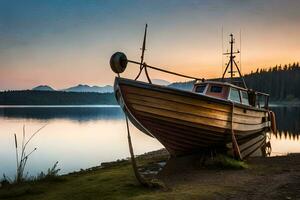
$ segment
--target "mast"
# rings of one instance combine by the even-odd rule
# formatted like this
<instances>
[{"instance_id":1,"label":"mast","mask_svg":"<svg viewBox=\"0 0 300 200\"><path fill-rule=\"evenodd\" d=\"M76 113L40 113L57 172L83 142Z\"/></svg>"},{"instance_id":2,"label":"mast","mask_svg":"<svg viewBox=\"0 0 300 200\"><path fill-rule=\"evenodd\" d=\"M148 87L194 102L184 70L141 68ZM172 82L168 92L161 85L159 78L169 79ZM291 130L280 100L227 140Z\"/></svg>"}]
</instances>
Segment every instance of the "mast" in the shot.
<instances>
[{"instance_id":1,"label":"mast","mask_svg":"<svg viewBox=\"0 0 300 200\"><path fill-rule=\"evenodd\" d=\"M143 69L145 69L145 73L148 81L150 84L152 83L147 70L147 67L144 66L144 54L146 49L146 45L147 29L148 25L146 23L144 33L143 42L141 50L142 50L140 65L140 70L136 78L134 79L136 80L138 79Z\"/></svg>"},{"instance_id":2,"label":"mast","mask_svg":"<svg viewBox=\"0 0 300 200\"><path fill-rule=\"evenodd\" d=\"M246 84L238 66L234 59L235 59L236 56L234 55L240 53L240 51L239 50L235 51L233 46L235 42L233 35L234 34L230 34L230 42L229 40L230 48L230 52L228 53L223 53L223 55L230 55L230 57L229 62L228 62L224 72L223 71L222 80L224 80L225 75L229 67L230 67L230 71L227 73L230 73L230 83L233 83L234 73L237 71L234 71L234 66L235 66L239 75L242 80L244 87L247 88Z\"/></svg>"},{"instance_id":3,"label":"mast","mask_svg":"<svg viewBox=\"0 0 300 200\"><path fill-rule=\"evenodd\" d=\"M233 77L233 60L235 56L233 56L233 45L234 41L233 38L233 34L230 34L231 39L230 42L230 48L231 46L230 55L230 69L231 81Z\"/></svg>"},{"instance_id":4,"label":"mast","mask_svg":"<svg viewBox=\"0 0 300 200\"><path fill-rule=\"evenodd\" d=\"M144 55L146 48L146 44L147 30L148 25L146 23L145 28L143 42L141 50L142 50L141 59L141 64L140 66L141 68L144 61Z\"/></svg>"}]
</instances>

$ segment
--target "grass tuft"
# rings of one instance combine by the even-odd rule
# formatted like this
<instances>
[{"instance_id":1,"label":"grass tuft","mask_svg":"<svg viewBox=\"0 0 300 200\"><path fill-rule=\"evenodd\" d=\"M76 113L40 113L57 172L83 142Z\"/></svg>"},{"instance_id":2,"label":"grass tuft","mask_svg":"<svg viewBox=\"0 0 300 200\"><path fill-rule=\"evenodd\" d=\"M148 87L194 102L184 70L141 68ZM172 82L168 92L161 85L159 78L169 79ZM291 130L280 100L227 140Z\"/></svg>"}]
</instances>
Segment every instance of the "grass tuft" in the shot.
<instances>
[{"instance_id":1,"label":"grass tuft","mask_svg":"<svg viewBox=\"0 0 300 200\"><path fill-rule=\"evenodd\" d=\"M225 155L217 155L213 160L213 161L209 166L213 168L230 169L247 169L250 167L243 161L239 161Z\"/></svg>"}]
</instances>

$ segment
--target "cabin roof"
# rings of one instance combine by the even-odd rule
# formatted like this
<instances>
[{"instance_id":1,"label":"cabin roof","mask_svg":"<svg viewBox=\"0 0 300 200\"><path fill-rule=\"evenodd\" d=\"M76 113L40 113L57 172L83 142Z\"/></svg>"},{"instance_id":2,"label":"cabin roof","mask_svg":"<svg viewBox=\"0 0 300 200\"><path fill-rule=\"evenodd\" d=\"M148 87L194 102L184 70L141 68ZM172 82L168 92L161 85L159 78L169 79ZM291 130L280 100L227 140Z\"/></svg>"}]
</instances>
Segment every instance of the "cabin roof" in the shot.
<instances>
[{"instance_id":1,"label":"cabin roof","mask_svg":"<svg viewBox=\"0 0 300 200\"><path fill-rule=\"evenodd\" d=\"M235 85L227 82L215 81L213 81L205 80L200 82L198 81L193 85L196 86L204 83L209 84L215 84L222 85L235 88L241 90L246 91L251 90L258 94L266 96L269 96L269 94L261 92L255 91L251 89L248 89L241 87Z\"/></svg>"},{"instance_id":2,"label":"cabin roof","mask_svg":"<svg viewBox=\"0 0 300 200\"><path fill-rule=\"evenodd\" d=\"M197 82L193 85L199 85L204 83L211 84L225 85L226 86L235 88L246 91L248 90L245 88L240 87L233 84L227 82L215 81L206 81L206 80L202 82Z\"/></svg>"}]
</instances>

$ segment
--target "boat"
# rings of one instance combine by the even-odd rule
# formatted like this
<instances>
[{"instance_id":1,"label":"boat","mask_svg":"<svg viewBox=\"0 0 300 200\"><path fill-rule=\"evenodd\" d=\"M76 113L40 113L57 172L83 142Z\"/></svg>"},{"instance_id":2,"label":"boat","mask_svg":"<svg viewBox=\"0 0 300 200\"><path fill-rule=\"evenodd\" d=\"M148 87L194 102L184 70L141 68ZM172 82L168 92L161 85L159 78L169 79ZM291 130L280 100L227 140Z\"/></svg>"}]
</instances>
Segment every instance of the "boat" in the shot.
<instances>
[{"instance_id":1,"label":"boat","mask_svg":"<svg viewBox=\"0 0 300 200\"><path fill-rule=\"evenodd\" d=\"M266 146L268 132L275 131L275 115L270 110L268 105L269 95L264 93L255 91L247 87L242 75L234 59L235 54L240 51L233 52L234 39L232 33L230 36L230 52L225 54L229 56L229 61L221 79L215 80L206 80L184 75L148 65L143 60L145 47L147 26L146 26L141 58L140 62L129 60L124 53L120 52L115 53L110 60L111 69L119 75L115 77L114 90L116 98L119 104L132 124L142 132L157 139L167 150L174 157L198 153L226 153L238 159L244 159ZM172 74L194 79L194 85L192 91L187 91L166 86L157 85L152 83L146 68L149 68ZM136 64L140 66L140 72L135 79L122 78L120 75L126 68L128 63ZM143 69L145 70L148 82L138 81L138 77ZM236 67L242 81L237 82L234 76L234 67ZM225 78L225 74L230 69L230 78Z\"/></svg>"}]
</instances>

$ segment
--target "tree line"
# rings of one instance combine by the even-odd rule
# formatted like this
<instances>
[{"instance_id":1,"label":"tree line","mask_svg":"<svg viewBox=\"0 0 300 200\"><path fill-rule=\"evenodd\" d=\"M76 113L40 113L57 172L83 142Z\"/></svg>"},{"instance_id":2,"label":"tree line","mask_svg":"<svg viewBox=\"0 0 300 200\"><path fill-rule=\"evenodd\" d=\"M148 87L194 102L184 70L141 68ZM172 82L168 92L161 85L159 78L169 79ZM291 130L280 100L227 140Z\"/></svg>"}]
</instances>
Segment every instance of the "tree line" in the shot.
<instances>
[{"instance_id":1,"label":"tree line","mask_svg":"<svg viewBox=\"0 0 300 200\"><path fill-rule=\"evenodd\" d=\"M267 69L258 69L254 72L252 71L251 73L244 76L245 80L247 84L248 88L250 88L270 94L271 100L281 101L300 100L300 68L299 63L292 63L294 64L283 65L285 66L278 65L271 67Z\"/></svg>"},{"instance_id":2,"label":"tree line","mask_svg":"<svg viewBox=\"0 0 300 200\"><path fill-rule=\"evenodd\" d=\"M117 104L115 97L113 93L98 93L88 92L84 93L74 92L52 91L40 91L25 90L21 91L8 91L0 92L0 105L113 105Z\"/></svg>"}]
</instances>

